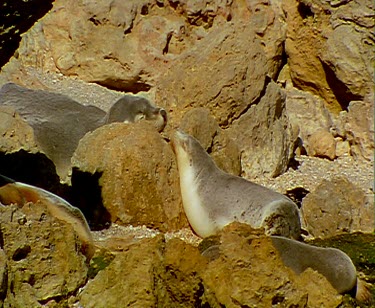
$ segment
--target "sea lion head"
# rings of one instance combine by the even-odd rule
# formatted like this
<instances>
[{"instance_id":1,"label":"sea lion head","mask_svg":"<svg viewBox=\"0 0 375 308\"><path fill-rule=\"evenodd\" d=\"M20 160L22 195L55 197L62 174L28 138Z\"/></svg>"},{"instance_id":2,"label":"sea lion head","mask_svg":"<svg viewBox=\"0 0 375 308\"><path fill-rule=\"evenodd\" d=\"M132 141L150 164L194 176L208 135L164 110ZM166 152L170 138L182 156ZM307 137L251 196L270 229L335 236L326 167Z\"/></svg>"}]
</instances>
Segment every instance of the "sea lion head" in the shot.
<instances>
[{"instance_id":1,"label":"sea lion head","mask_svg":"<svg viewBox=\"0 0 375 308\"><path fill-rule=\"evenodd\" d=\"M209 155L202 146L197 139L187 134L180 130L177 130L174 135L172 139L172 146L178 160L180 166L187 164L194 167L195 170L201 170L202 168L217 167L214 162ZM182 164L179 162L183 162Z\"/></svg>"}]
</instances>

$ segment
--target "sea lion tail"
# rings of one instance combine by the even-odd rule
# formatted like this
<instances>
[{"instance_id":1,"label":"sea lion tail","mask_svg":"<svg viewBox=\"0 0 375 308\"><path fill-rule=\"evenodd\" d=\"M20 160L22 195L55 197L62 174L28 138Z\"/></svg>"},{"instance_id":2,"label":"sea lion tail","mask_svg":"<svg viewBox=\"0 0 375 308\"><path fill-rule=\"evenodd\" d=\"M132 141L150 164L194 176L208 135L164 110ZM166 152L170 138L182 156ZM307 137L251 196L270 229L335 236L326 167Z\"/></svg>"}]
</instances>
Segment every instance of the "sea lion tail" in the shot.
<instances>
[{"instance_id":1,"label":"sea lion tail","mask_svg":"<svg viewBox=\"0 0 375 308\"><path fill-rule=\"evenodd\" d=\"M355 298L360 302L367 303L373 303L373 297L370 288L370 284L358 278L357 279L357 289Z\"/></svg>"}]
</instances>

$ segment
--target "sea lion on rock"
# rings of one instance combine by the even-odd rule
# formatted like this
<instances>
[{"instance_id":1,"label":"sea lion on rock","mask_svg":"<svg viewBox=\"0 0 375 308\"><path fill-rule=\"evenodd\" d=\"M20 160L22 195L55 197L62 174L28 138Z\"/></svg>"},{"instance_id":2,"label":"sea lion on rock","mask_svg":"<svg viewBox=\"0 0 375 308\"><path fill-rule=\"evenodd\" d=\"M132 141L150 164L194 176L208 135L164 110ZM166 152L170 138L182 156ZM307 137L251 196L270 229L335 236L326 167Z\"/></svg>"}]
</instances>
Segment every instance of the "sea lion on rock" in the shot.
<instances>
[{"instance_id":1,"label":"sea lion on rock","mask_svg":"<svg viewBox=\"0 0 375 308\"><path fill-rule=\"evenodd\" d=\"M167 115L166 111L162 108L156 107L151 104L146 98L129 95L125 95L112 105L106 116L104 120L105 124L116 122L132 123L141 121L142 120L152 121L155 127L159 132L163 131L163 130L167 123Z\"/></svg>"},{"instance_id":2,"label":"sea lion on rock","mask_svg":"<svg viewBox=\"0 0 375 308\"><path fill-rule=\"evenodd\" d=\"M319 247L283 237L277 236L270 236L272 244L276 249L284 265L292 269L295 274L299 275L309 268L310 268L324 276L333 287L339 294L349 294L360 302L369 303L373 300L368 284L357 277L357 271L350 257L341 250L334 248L328 248ZM220 239L213 237L206 247L200 254L212 261L220 257L221 253L220 248ZM253 237L248 237L250 242ZM255 234L254 238L259 237Z\"/></svg>"},{"instance_id":3,"label":"sea lion on rock","mask_svg":"<svg viewBox=\"0 0 375 308\"><path fill-rule=\"evenodd\" d=\"M326 248L314 246L304 243L278 236L271 236L272 244L278 251L284 264L293 270L296 274L300 274L308 268L315 270L324 276L337 291L338 293L343 294L349 293L358 300L364 302L370 302L372 299L371 293L365 282L357 278L357 271L350 257L340 250L335 248Z\"/></svg>"},{"instance_id":4,"label":"sea lion on rock","mask_svg":"<svg viewBox=\"0 0 375 308\"><path fill-rule=\"evenodd\" d=\"M90 260L94 252L93 239L87 222L81 211L60 197L50 192L38 187L15 181L0 174L0 204L5 205L15 204L22 208L28 202L35 203L40 202L46 205L51 215L72 225L73 228L82 242L84 253Z\"/></svg>"},{"instance_id":5,"label":"sea lion on rock","mask_svg":"<svg viewBox=\"0 0 375 308\"><path fill-rule=\"evenodd\" d=\"M113 104L108 113L94 106L89 106L83 105L73 100L67 96L43 90L34 90L22 87L12 83L7 83L0 90L0 106L12 106L22 118L33 128L37 144L50 160L52 160L56 167L58 175L65 180L69 173L70 169L71 158L78 145L79 141L85 134L98 128L106 124L114 122L124 122L128 123L137 122L143 120L154 122L155 126L159 132L163 130L167 122L167 115L164 109L152 106L150 102L144 98L128 95L121 98Z\"/></svg>"},{"instance_id":6,"label":"sea lion on rock","mask_svg":"<svg viewBox=\"0 0 375 308\"><path fill-rule=\"evenodd\" d=\"M248 224L254 228L264 228L267 235L280 235L296 239L300 238L301 227L298 209L295 203L285 196L269 189L236 176L228 174L218 168L213 160L196 139L189 135L177 130L171 142L176 155L180 178L180 184L184 210L193 229L200 237L207 237L214 234L230 223L236 221Z\"/></svg>"}]
</instances>

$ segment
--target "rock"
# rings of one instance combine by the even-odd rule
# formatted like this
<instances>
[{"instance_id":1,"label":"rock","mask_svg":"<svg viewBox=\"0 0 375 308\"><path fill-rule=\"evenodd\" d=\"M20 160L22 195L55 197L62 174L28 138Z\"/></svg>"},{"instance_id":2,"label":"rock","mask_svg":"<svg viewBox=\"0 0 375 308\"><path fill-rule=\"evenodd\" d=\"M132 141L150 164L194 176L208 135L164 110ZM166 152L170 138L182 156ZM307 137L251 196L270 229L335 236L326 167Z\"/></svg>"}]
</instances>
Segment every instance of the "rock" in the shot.
<instances>
[{"instance_id":1,"label":"rock","mask_svg":"<svg viewBox=\"0 0 375 308\"><path fill-rule=\"evenodd\" d=\"M301 211L303 225L312 237L327 238L343 233L356 232L374 232L375 221L373 207L373 201L370 195L365 193L363 190L350 183L346 177L336 177L331 180L324 180L316 187L315 191L311 192L303 199Z\"/></svg>"},{"instance_id":2,"label":"rock","mask_svg":"<svg viewBox=\"0 0 375 308\"><path fill-rule=\"evenodd\" d=\"M293 156L294 148L297 140L298 130L291 125L286 114L285 105L285 96L280 87L275 83L271 81L268 85L265 93L260 102L250 108L238 121L234 122L229 131L232 138L237 142L242 154L241 160L243 172L246 178L253 178L259 175L264 174L271 177L275 177L286 171L290 160Z\"/></svg>"},{"instance_id":3,"label":"rock","mask_svg":"<svg viewBox=\"0 0 375 308\"><path fill-rule=\"evenodd\" d=\"M284 266L270 238L253 234L249 226L242 226L233 228L233 224L222 233L219 240L219 257L209 263L203 274L203 279L207 301L210 306L240 307L249 306L270 307L277 304L287 307L293 306L300 307L318 307L322 305L329 307L335 307L340 304L341 298L325 278L316 272L309 270L297 276L288 268Z\"/></svg>"},{"instance_id":4,"label":"rock","mask_svg":"<svg viewBox=\"0 0 375 308\"><path fill-rule=\"evenodd\" d=\"M164 231L174 230L188 226L186 218L182 208L177 167L172 149L156 131L151 124L144 122L130 125L122 123L109 124L88 134L81 140L72 160L73 165L77 173L87 173L98 177L97 185L101 187L99 194L100 200L110 215L111 221L123 225L144 225ZM91 196L96 188L89 185L85 187L85 183L77 183L73 171L72 182L80 196L84 199ZM94 205L89 201L82 210L89 221L96 210Z\"/></svg>"},{"instance_id":5,"label":"rock","mask_svg":"<svg viewBox=\"0 0 375 308\"><path fill-rule=\"evenodd\" d=\"M39 152L40 150L35 139L34 132L31 126L23 119L21 117L17 112L14 107L6 106L0 106L0 152L13 153L22 150L33 153Z\"/></svg>"},{"instance_id":6,"label":"rock","mask_svg":"<svg viewBox=\"0 0 375 308\"><path fill-rule=\"evenodd\" d=\"M332 134L322 128L311 135L308 140L308 148L307 153L309 156L313 156L325 158L332 160L336 157L336 142Z\"/></svg>"},{"instance_id":7,"label":"rock","mask_svg":"<svg viewBox=\"0 0 375 308\"><path fill-rule=\"evenodd\" d=\"M0 14L0 30L1 28L0 37L1 44L0 51L1 49L0 58L0 68L5 64L14 53L18 47L22 34L26 31L40 18L52 8L52 0L45 1L43 0L34 0L28 1L16 0L9 2L4 2Z\"/></svg>"},{"instance_id":8,"label":"rock","mask_svg":"<svg viewBox=\"0 0 375 308\"><path fill-rule=\"evenodd\" d=\"M75 293L86 281L87 268L86 259L80 252L80 244L70 224L54 219L42 203L30 203L21 209L15 206L0 207L1 240L7 259L8 272L7 279L7 294L3 304L7 307L39 307L42 302L46 303L54 299L58 300L66 298L67 294Z\"/></svg>"},{"instance_id":9,"label":"rock","mask_svg":"<svg viewBox=\"0 0 375 308\"><path fill-rule=\"evenodd\" d=\"M185 132L197 138L208 153L210 153L218 166L223 170L228 173L240 176L241 172L240 153L236 143L228 135L225 131L221 129L213 116L211 116L209 111L204 108L194 108L187 112L183 117L181 121L180 128Z\"/></svg>"},{"instance_id":10,"label":"rock","mask_svg":"<svg viewBox=\"0 0 375 308\"><path fill-rule=\"evenodd\" d=\"M138 307L154 307L158 302L157 294L155 290L158 286L158 281L154 279L154 274L160 270L162 262L163 236L158 236L151 239L144 239L138 243L133 245L128 251L117 255L113 261L104 270L100 271L94 279L87 284L80 296L80 303L85 307L124 307L132 305Z\"/></svg>"},{"instance_id":11,"label":"rock","mask_svg":"<svg viewBox=\"0 0 375 308\"><path fill-rule=\"evenodd\" d=\"M310 93L293 88L286 89L286 101L285 103L287 115L289 120L293 126L298 128L299 131L298 136L302 143L301 145L307 153L310 145L308 139L309 139L313 133L321 129L328 131L335 126L333 121L332 116L326 107L324 101L317 96Z\"/></svg>"},{"instance_id":12,"label":"rock","mask_svg":"<svg viewBox=\"0 0 375 308\"><path fill-rule=\"evenodd\" d=\"M374 87L372 62L374 58L372 51L374 43L373 34L374 21L370 17L374 5L368 0L357 2L345 1L338 5L320 0L306 1L287 0L283 4L283 8L286 14L287 30L287 37L285 46L293 84L300 89L309 91L322 97L327 104L328 109L335 114L342 110L346 110L351 100L362 100ZM342 39L345 35L345 44Z\"/></svg>"},{"instance_id":13,"label":"rock","mask_svg":"<svg viewBox=\"0 0 375 308\"><path fill-rule=\"evenodd\" d=\"M374 161L374 124L374 106L373 102L365 102L351 101L348 108L349 111L346 115L346 123L345 125L346 135L350 145L351 155L358 159L363 158L370 161Z\"/></svg>"},{"instance_id":14,"label":"rock","mask_svg":"<svg viewBox=\"0 0 375 308\"><path fill-rule=\"evenodd\" d=\"M0 305L3 306L3 301L6 296L7 288L7 278L8 272L7 259L4 251L1 247L0 250Z\"/></svg>"},{"instance_id":15,"label":"rock","mask_svg":"<svg viewBox=\"0 0 375 308\"><path fill-rule=\"evenodd\" d=\"M337 137L335 138L336 146L336 156L338 157L345 156L349 156L350 154L350 146L348 141L347 140L343 140L341 137Z\"/></svg>"},{"instance_id":16,"label":"rock","mask_svg":"<svg viewBox=\"0 0 375 308\"><path fill-rule=\"evenodd\" d=\"M175 238L166 243L163 259L164 271L161 276L163 283L163 292L159 292L158 296L163 302L163 307L172 307L177 305L180 307L202 307L204 287L201 274L205 269L208 263L206 259L200 255L199 250L195 247Z\"/></svg>"}]
</instances>

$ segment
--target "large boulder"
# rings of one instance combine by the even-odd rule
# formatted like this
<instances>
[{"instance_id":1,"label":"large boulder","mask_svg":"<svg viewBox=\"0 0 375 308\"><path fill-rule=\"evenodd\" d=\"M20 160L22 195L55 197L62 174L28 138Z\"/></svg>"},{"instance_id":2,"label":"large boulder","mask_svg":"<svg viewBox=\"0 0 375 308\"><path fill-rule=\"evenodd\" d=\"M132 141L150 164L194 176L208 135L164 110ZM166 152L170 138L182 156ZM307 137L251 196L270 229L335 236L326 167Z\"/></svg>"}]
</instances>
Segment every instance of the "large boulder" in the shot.
<instances>
[{"instance_id":1,"label":"large boulder","mask_svg":"<svg viewBox=\"0 0 375 308\"><path fill-rule=\"evenodd\" d=\"M44 203L27 204L21 209L16 206L0 206L0 213L1 243L7 259L6 297L3 304L7 307L39 307L44 303L62 299L67 303L70 295L76 292L86 281L88 268L85 257L80 251L81 244L71 225L51 216Z\"/></svg>"},{"instance_id":2,"label":"large boulder","mask_svg":"<svg viewBox=\"0 0 375 308\"><path fill-rule=\"evenodd\" d=\"M374 55L372 51L374 43L372 37L374 21L371 15L373 8L373 1L363 0L358 2L348 1L332 1L328 2L319 0L309 1L285 0L282 5L286 14L287 30L287 38L285 42L285 46L293 84L300 89L309 91L322 97L326 103L329 110L337 114L340 110L346 110L351 100L369 100L365 98L373 91L373 67Z\"/></svg>"},{"instance_id":3,"label":"large boulder","mask_svg":"<svg viewBox=\"0 0 375 308\"><path fill-rule=\"evenodd\" d=\"M151 124L145 122L132 124L116 123L104 126L87 135L81 140L72 160L74 170L72 179L73 187L81 197L93 195L94 186L88 187L74 179L81 173L96 174L99 182L95 184L100 186L102 203L109 214L111 221L123 225L144 225L164 231L175 230L188 225L185 215L182 209L177 167L173 151L169 145L155 129ZM94 204L90 203L79 205L90 220L96 218L91 216L95 211Z\"/></svg>"},{"instance_id":4,"label":"large boulder","mask_svg":"<svg viewBox=\"0 0 375 308\"><path fill-rule=\"evenodd\" d=\"M275 83L271 81L268 85L265 93L258 104L251 106L241 117L238 121L234 122L229 131L232 138L237 141L242 152L241 162L245 177L250 178L258 177L256 175L265 175L275 177L281 174L287 170L290 161L294 155L294 150L298 135L298 127L294 126L290 123L286 113L285 102L285 95L282 89Z\"/></svg>"},{"instance_id":5,"label":"large boulder","mask_svg":"<svg viewBox=\"0 0 375 308\"><path fill-rule=\"evenodd\" d=\"M328 238L339 234L353 232L365 232L370 233L374 232L375 225L374 206L372 196L353 184L346 178L342 177L335 177L330 180L324 180L317 186L315 190L310 193L303 199L301 208L302 222L304 226L313 237L324 238Z\"/></svg>"}]
</instances>

